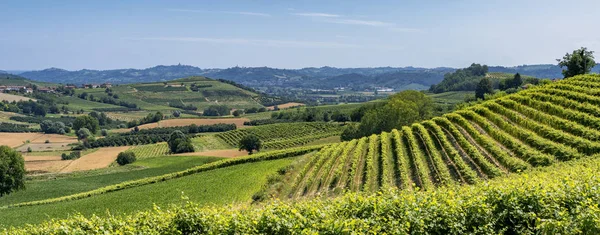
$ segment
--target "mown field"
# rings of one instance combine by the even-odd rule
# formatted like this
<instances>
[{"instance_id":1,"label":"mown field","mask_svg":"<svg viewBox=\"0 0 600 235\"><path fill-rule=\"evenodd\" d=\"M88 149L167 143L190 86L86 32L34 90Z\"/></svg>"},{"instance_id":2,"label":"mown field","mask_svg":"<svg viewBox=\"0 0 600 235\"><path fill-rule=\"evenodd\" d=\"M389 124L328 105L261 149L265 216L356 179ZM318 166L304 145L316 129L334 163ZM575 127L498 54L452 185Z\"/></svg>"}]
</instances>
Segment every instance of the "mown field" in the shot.
<instances>
[{"instance_id":1,"label":"mown field","mask_svg":"<svg viewBox=\"0 0 600 235\"><path fill-rule=\"evenodd\" d=\"M58 179L46 179L42 176L37 177L37 180L28 181L26 186L27 190L17 192L0 198L0 207L18 203L39 200L64 196L87 191L94 189L127 181L165 174L183 170L218 160L221 158L209 157L170 157L166 156L147 159L142 159L130 165L119 167L114 167L90 171L81 172L58 176Z\"/></svg>"},{"instance_id":2,"label":"mown field","mask_svg":"<svg viewBox=\"0 0 600 235\"><path fill-rule=\"evenodd\" d=\"M437 186L466 183L470 184L539 166L547 166L559 162L591 156L600 152L600 97L600 75L589 75L577 77L492 100L427 121L390 132L332 145L322 150L307 164L302 172L289 183L294 186L289 193L289 197L298 197L340 193L345 190L374 192L386 188L399 188L408 190L421 189L430 190Z\"/></svg>"},{"instance_id":3,"label":"mown field","mask_svg":"<svg viewBox=\"0 0 600 235\"><path fill-rule=\"evenodd\" d=\"M83 199L52 204L14 208L0 209L0 223L2 227L23 225L27 223L38 223L50 219L66 218L72 214L78 213L88 216L95 214L99 215L131 213L137 211L150 209L155 205L161 207L166 207L172 204L182 204L188 201L194 202L204 205L223 205L233 203L247 203L251 201L251 196L260 189L266 182L268 175L275 174L277 170L290 164L294 159L282 159L276 160L244 164L208 171L159 183L151 184Z\"/></svg>"}]
</instances>

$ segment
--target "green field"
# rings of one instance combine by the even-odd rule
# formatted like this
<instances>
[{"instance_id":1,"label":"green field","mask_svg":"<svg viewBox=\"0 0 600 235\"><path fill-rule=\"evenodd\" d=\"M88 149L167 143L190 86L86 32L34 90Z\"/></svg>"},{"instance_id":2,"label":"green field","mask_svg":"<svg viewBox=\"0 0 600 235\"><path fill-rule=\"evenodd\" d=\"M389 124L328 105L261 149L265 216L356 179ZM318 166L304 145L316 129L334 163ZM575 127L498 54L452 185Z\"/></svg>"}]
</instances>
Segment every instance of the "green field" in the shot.
<instances>
[{"instance_id":1,"label":"green field","mask_svg":"<svg viewBox=\"0 0 600 235\"><path fill-rule=\"evenodd\" d=\"M4 227L22 225L28 223L38 223L49 219L65 218L77 212L87 216L94 214L98 215L130 213L141 210L150 210L154 205L165 207L171 204L180 204L185 203L184 196L187 200L204 205L221 205L233 203L247 203L251 201L251 196L260 189L266 182L268 175L275 174L277 170L292 163L294 158L243 164L204 172L176 179L96 196L90 198L45 205L20 207L16 208L0 209L0 224Z\"/></svg>"},{"instance_id":2,"label":"green field","mask_svg":"<svg viewBox=\"0 0 600 235\"><path fill-rule=\"evenodd\" d=\"M150 159L143 159L138 161L133 164L122 167L115 167L97 170L89 172L73 173L68 176L62 176L55 180L41 180L29 181L26 186L26 190L17 192L0 198L0 207L17 203L33 201L64 196L86 191L131 180L160 175L183 170L221 159L214 157L195 157L179 156L177 157L158 157Z\"/></svg>"}]
</instances>

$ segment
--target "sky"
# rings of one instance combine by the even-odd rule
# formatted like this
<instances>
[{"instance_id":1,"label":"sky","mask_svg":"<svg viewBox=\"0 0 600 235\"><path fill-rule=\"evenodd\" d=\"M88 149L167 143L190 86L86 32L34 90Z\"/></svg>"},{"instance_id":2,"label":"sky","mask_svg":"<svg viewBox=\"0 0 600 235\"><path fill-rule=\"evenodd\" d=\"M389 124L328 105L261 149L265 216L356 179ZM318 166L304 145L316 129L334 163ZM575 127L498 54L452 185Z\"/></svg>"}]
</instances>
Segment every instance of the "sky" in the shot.
<instances>
[{"instance_id":1,"label":"sky","mask_svg":"<svg viewBox=\"0 0 600 235\"><path fill-rule=\"evenodd\" d=\"M503 1L471 0L373 1L332 0L308 1L190 1L178 0L152 1L116 0L94 1L0 0L0 70L36 70L54 67L71 70L90 69L146 68L158 65L186 64L206 68L225 68L233 66L291 68L331 66L344 67L414 66L419 67L465 67L474 62L492 65L512 66L526 64L554 63L567 52L583 46L600 53L600 14L600 1L596 0L507 0Z\"/></svg>"}]
</instances>

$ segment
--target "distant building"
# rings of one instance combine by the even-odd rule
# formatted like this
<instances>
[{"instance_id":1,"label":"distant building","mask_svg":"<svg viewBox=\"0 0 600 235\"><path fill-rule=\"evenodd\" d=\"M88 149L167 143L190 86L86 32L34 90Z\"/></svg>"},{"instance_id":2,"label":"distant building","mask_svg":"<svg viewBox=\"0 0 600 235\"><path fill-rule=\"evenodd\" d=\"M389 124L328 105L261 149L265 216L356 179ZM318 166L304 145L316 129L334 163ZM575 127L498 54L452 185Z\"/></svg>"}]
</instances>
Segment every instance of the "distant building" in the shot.
<instances>
[{"instance_id":1,"label":"distant building","mask_svg":"<svg viewBox=\"0 0 600 235\"><path fill-rule=\"evenodd\" d=\"M103 88L111 88L112 86L112 84L110 83L104 83L100 86Z\"/></svg>"},{"instance_id":2,"label":"distant building","mask_svg":"<svg viewBox=\"0 0 600 235\"><path fill-rule=\"evenodd\" d=\"M32 88L28 88L24 91L27 93L33 93L33 89Z\"/></svg>"},{"instance_id":3,"label":"distant building","mask_svg":"<svg viewBox=\"0 0 600 235\"><path fill-rule=\"evenodd\" d=\"M53 93L55 92L54 88L46 87L42 88L38 88L38 92L45 93Z\"/></svg>"},{"instance_id":4,"label":"distant building","mask_svg":"<svg viewBox=\"0 0 600 235\"><path fill-rule=\"evenodd\" d=\"M102 86L98 84L83 84L83 87L86 88L90 89L93 88L98 88Z\"/></svg>"}]
</instances>

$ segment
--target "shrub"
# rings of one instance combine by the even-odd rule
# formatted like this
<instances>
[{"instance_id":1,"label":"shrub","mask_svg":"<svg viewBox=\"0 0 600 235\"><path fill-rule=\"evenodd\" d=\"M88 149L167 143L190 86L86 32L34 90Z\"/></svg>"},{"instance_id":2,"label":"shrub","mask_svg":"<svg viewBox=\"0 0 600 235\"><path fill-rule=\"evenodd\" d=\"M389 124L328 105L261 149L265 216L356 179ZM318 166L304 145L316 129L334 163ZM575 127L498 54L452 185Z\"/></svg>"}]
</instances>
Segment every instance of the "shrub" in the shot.
<instances>
[{"instance_id":1,"label":"shrub","mask_svg":"<svg viewBox=\"0 0 600 235\"><path fill-rule=\"evenodd\" d=\"M119 165L125 165L130 164L136 161L136 157L134 152L122 152L118 154L117 160L116 160Z\"/></svg>"},{"instance_id":2,"label":"shrub","mask_svg":"<svg viewBox=\"0 0 600 235\"><path fill-rule=\"evenodd\" d=\"M107 136L108 134L108 130L106 129L102 129L101 132L102 137L103 136Z\"/></svg>"},{"instance_id":3,"label":"shrub","mask_svg":"<svg viewBox=\"0 0 600 235\"><path fill-rule=\"evenodd\" d=\"M61 160L72 160L79 159L81 156L81 152L79 151L74 151L69 154L63 153L61 156Z\"/></svg>"},{"instance_id":4,"label":"shrub","mask_svg":"<svg viewBox=\"0 0 600 235\"><path fill-rule=\"evenodd\" d=\"M51 142L49 140L45 140L46 145L47 144Z\"/></svg>"}]
</instances>

